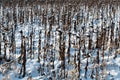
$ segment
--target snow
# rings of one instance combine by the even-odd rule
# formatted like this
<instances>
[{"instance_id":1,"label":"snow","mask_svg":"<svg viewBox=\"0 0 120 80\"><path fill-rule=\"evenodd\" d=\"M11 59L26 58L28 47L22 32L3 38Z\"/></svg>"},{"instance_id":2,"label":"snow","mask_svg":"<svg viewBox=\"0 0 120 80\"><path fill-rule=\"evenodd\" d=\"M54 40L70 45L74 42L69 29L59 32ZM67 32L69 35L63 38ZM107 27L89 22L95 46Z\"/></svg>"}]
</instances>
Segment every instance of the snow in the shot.
<instances>
[{"instance_id":1,"label":"snow","mask_svg":"<svg viewBox=\"0 0 120 80\"><path fill-rule=\"evenodd\" d=\"M113 17L113 13L108 13L106 7L103 11L103 13L102 12L102 9L100 9L99 18L97 18L97 13L96 8L92 8L94 9L90 12L88 10L88 6L87 6L85 11L85 6L82 6L83 10L84 11L80 10L84 13L83 16L81 12L80 11L80 15L83 21L77 25L80 28L76 31L78 32L74 31L74 27L73 23L76 21L78 12L77 11L74 15L73 11L71 11L73 16L71 21L73 21L71 25L71 27L72 27L70 32L71 34L70 40L72 44L71 43L70 52L70 62L68 65L68 60L67 56L65 56L66 72L68 72L70 79L76 80L75 78L78 73L79 72L80 72L81 76L79 77L83 80L93 80L90 76L92 72L93 69L94 71L93 76L95 79L96 75L94 74L98 73L100 73L99 74L98 78L103 79L101 78L108 80L119 80L120 78L120 45L118 49L111 48L113 49L110 51L111 44L110 42L110 37L111 33L109 30L109 35L106 36L109 37L108 43L107 41L106 43L107 47L104 51L104 59L102 56L102 48L100 49L95 49L96 45L97 37L97 33L101 32L102 31L101 26L104 28L108 28L111 24L109 16L111 15L112 17L112 19L115 24L113 39L118 38L119 32L118 34L116 29L119 28L119 17L120 19L119 12L120 12L119 7L115 14L115 18ZM57 25L53 25L52 27L53 27L51 32L55 35L54 36L50 37L50 41L47 41L45 35L45 31L49 32L49 21L47 21L47 27L46 25L47 30L44 30L45 26L45 25L40 22L40 25L39 22L38 24L39 20L37 22L37 17L34 17L34 20L35 19L33 24L27 23L23 25L17 24L17 28L15 32L16 50L16 54L12 55L14 57L15 62L10 63L6 63L0 64L0 79L2 80L4 79L9 80L25 80L29 79L38 80L49 80L53 74L51 73L55 71L57 78L59 75L60 74L56 74L60 72L61 64L64 62L61 60L59 60L59 50L60 52L59 45L60 45L58 41L60 37L58 36L60 31L63 32L62 30L63 26L61 18L61 16L60 15L60 20L59 25L60 23L60 27L56 32ZM20 49L21 43L21 36L19 32L20 31L22 30L23 31L25 36L27 37L29 35L28 32L29 31L31 32L32 30L32 26L35 32L33 41L35 42L34 47L35 45L34 56L31 60L28 55L31 53L27 52L26 71L26 76L23 78L19 75L21 67L21 66L22 65L17 62L19 57L20 57L21 52L20 54L21 47ZM78 54L78 50L77 50L79 47L76 39L77 39L76 35L82 38L85 38L85 45L83 46L81 46L81 50L80 51L81 57L79 57L81 61L81 65L80 70L81 71L77 71L77 67L75 70L74 61L74 56L78 57L77 54ZM44 50L43 47L47 47L46 46L44 42L46 40L50 45L54 44L52 48L56 49L52 52L55 54L55 59L54 63L51 63L50 60L51 56L50 52L45 52L44 54ZM37 43L39 39L39 31L41 31L41 57L40 62L38 62L38 48L35 48L39 45ZM68 43L69 40L68 33L64 32L66 33L63 34L65 38L65 53L62 53L66 55L67 55L67 51L69 46ZM92 47L95 47L91 50L88 50L89 43L87 35L91 35L90 36L92 40ZM85 67L87 63L88 60L87 75L89 77L85 78ZM99 64L96 62L97 58L97 51L99 51L99 59L100 63ZM51 13L51 9L49 8L48 14L47 18L52 15ZM2 54L4 54L4 43L2 42ZM9 53L10 53L9 49L7 47L7 57L11 56L10 55ZM91 55L87 58L83 57L87 53ZM4 64L8 64L8 67L10 64L10 70L5 66L4 65ZM50 65L54 64L54 69L52 69L51 70ZM3 37L0 33L0 42L1 41L3 41L1 38L3 38ZM1 7L1 13L0 17L2 15L3 7ZM103 14L103 15L104 19L102 21L101 17L103 17L100 15ZM42 55L47 55L46 58L47 59L43 59L44 56ZM82 28L83 26L85 30L84 34ZM76 57L76 64L78 64L78 61ZM85 47L86 48L84 52L82 51L84 48ZM116 53L117 55L116 59L115 57L114 59ZM17 13L19 13L18 9L17 8ZM90 26L93 26L93 28L88 27ZM105 22L105 25L103 25L103 22ZM48 51L50 50L54 50L52 49L48 49ZM59 13L62 14L62 11ZM89 19L88 16L88 12L89 14ZM30 18L29 16L29 20L30 22ZM98 72L96 71L98 68ZM62 9L60 10L63 10L63 6ZM88 20L85 19L88 18ZM94 32L91 31L94 30ZM94 16L93 14L94 12Z\"/></svg>"}]
</instances>

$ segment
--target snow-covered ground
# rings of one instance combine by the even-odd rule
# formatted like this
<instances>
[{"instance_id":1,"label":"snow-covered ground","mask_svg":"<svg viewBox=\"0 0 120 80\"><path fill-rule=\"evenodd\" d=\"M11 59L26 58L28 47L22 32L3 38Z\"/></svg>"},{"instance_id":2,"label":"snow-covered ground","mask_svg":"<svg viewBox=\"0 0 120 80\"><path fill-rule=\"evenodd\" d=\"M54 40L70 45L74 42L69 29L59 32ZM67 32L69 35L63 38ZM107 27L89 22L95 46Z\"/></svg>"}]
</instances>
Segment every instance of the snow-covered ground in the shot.
<instances>
[{"instance_id":1,"label":"snow-covered ground","mask_svg":"<svg viewBox=\"0 0 120 80\"><path fill-rule=\"evenodd\" d=\"M77 12L73 7L70 11L66 11L66 14L70 13L70 16L66 15L65 19L66 25L64 25L62 19L63 15L65 6L61 6L60 10L56 10L56 9L55 5L51 8L50 4L47 13L43 9L47 10L45 6L37 6L38 10L39 8L41 9L38 14L36 12L37 16L35 14L35 9L31 10L31 8L32 7L26 7L29 9L23 8L19 8L17 5L16 9L17 15L20 15L20 10L22 9L24 12L30 11L32 12L33 18L30 16L30 12L28 12L29 17L27 14L28 13L24 14L24 21L27 21L23 24L20 24L18 20L19 16L17 16L17 27L15 31L15 40L16 50L14 54L12 53L13 60L9 62L4 62L0 64L0 80L65 80L63 79L70 80L118 80L120 79L120 40L119 42L120 34L120 26L119 28L120 22L120 11L118 6L113 6L107 5L103 7L98 9L96 6L94 8L90 8L87 6L78 6L80 7ZM26 62L26 74L24 78L20 75L20 70L22 65L18 63L19 56L21 55L21 36L20 31L22 30L23 31L23 35L30 40L30 32L34 31L33 38L33 47L35 48L32 48L34 53L32 60L30 57L30 52L26 51L27 56L26 57L27 61ZM60 42L59 44L60 38L60 32L62 32L62 38L61 42L62 46L65 41L65 52L61 54L65 54L65 75L67 75L66 79L62 76L59 76L64 74L62 73L61 64L63 64L63 60L60 60L60 54L59 56L60 50ZM51 35L49 39L45 34L47 31L47 35L48 34L50 26L50 22L49 18L52 16L56 17L55 18L54 25L52 25L52 28L50 32ZM97 45L96 43L97 39L100 36L102 40L103 39L103 35L101 34L105 35L105 39L101 43L99 42L98 44L102 44L105 41L104 46L103 45L99 48L96 48ZM41 36L40 34L41 40L41 48L40 52L41 52L40 56L41 58L39 62L38 59L38 53L39 37L39 33L41 30ZM4 53L4 41L1 40L2 50L2 56ZM113 40L114 43L116 38L117 39L117 43L119 46L117 48L116 45L111 43L111 39ZM68 64L68 52L67 54L69 47L70 49L70 61ZM4 11L6 13L12 13L11 9L7 8ZM7 40L10 41L10 37L8 37L12 35L6 32ZM3 6L0 10L1 11L0 18L3 17ZM7 56L10 56L9 46L8 44L7 51ZM92 49L88 49L90 44L89 37L87 36L90 36ZM44 14L44 19L43 17L43 16L38 16L41 10ZM5 16L2 22L4 22L5 20L4 26L6 26L7 22L6 23L6 18ZM63 31L64 26L70 26L67 30ZM1 31L1 39L3 38L2 31L2 29L4 33L4 29L2 26ZM67 22L68 18L72 22L68 25ZM32 44L27 40L26 38L26 42L29 44ZM31 19L34 19L32 25L31 23ZM27 44L26 49L28 49L30 45L28 46ZM53 7L53 9L54 15L51 10ZM47 47L49 48L45 51L46 46ZM80 57L78 54L80 49ZM51 65L54 65L54 68L51 67ZM80 74L79 79L78 76L79 72ZM43 19L47 20L46 21L45 23ZM9 23L9 26L13 25ZM112 33L113 30L114 31L114 35ZM70 32L71 36L68 36ZM53 59L54 63L51 63ZM80 67L78 65L80 61ZM111 34L112 35L114 36L111 38ZM104 33L104 29L105 30L105 34L102 33ZM79 43L79 39L80 41L81 39L80 44ZM70 41L70 46L69 43L69 39ZM12 21L10 22L14 24ZM115 27L113 29L111 27ZM78 71L79 69L80 68L80 71ZM115 14L114 12L115 9ZM59 22L58 20L59 17ZM45 54L45 59L44 57ZM76 66L77 63L77 68Z\"/></svg>"}]
</instances>

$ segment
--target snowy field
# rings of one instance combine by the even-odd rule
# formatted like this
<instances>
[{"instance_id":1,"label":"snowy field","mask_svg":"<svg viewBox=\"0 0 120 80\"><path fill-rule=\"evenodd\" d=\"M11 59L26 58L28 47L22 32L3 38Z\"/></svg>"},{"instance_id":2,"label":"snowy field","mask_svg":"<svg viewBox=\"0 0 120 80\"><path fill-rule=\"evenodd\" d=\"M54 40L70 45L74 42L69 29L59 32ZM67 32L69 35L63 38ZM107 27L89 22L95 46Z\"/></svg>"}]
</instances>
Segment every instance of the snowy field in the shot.
<instances>
[{"instance_id":1,"label":"snowy field","mask_svg":"<svg viewBox=\"0 0 120 80\"><path fill-rule=\"evenodd\" d=\"M75 7L71 5L52 5L37 5L21 7L17 4L14 8L10 7L5 7L1 6L0 9L0 46L0 80L120 80L120 24L120 10L119 6L111 5L104 5L100 8L96 7L98 6L90 7L83 5L79 5Z\"/></svg>"}]
</instances>

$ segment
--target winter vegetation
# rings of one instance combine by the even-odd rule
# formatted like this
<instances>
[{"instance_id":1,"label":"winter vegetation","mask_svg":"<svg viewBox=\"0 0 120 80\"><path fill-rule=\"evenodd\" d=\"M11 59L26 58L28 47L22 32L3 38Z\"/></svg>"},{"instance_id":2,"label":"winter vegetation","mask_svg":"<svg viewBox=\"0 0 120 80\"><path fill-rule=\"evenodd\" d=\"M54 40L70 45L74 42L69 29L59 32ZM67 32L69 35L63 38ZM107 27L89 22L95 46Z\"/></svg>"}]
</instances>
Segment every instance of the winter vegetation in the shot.
<instances>
[{"instance_id":1,"label":"winter vegetation","mask_svg":"<svg viewBox=\"0 0 120 80\"><path fill-rule=\"evenodd\" d=\"M61 0L8 0L1 0L0 3L0 80L119 80L120 78L120 21L120 13L119 0Z\"/></svg>"}]
</instances>

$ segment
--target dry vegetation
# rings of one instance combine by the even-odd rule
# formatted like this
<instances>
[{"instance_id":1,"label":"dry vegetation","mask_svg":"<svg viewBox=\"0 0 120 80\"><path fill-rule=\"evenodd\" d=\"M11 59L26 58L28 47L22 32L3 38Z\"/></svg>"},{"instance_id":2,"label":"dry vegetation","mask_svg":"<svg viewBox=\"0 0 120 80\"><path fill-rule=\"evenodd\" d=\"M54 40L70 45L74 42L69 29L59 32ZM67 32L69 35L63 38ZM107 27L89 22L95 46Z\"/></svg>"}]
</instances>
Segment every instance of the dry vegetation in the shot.
<instances>
[{"instance_id":1,"label":"dry vegetation","mask_svg":"<svg viewBox=\"0 0 120 80\"><path fill-rule=\"evenodd\" d=\"M99 80L100 79L106 79L107 73L107 66L110 65L106 63L111 59L115 59L119 57L120 51L120 29L119 24L120 26L119 17L120 19L119 12L119 1L106 0L102 1L103 0L83 0L72 0L74 1L68 0L49 0L44 1L36 0L29 0L23 1L15 0L6 1L8 0L1 0L0 13L0 64L1 62L0 70L1 74L5 74L2 69L3 67L7 70L15 70L11 66L19 64L22 66L19 71L19 77L24 77L28 75L26 67L27 60L33 60L37 58L40 65L38 71L40 76L45 76L50 79L56 79L60 80L64 79L73 80L88 78ZM9 79L9 73L6 72L6 75ZM58 60L59 65L55 65L57 60ZM20 51L16 51L19 47ZM31 76L28 80L32 80ZM17 54L20 57L16 57ZM6 80L7 78L2 79ZM27 30L27 26L29 26L28 28Z\"/></svg>"}]
</instances>

